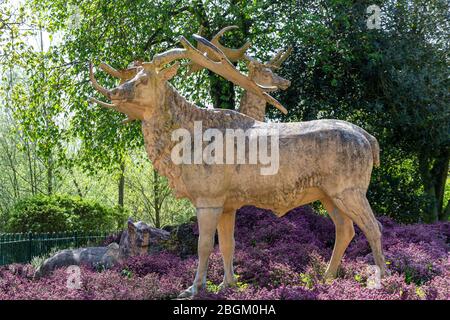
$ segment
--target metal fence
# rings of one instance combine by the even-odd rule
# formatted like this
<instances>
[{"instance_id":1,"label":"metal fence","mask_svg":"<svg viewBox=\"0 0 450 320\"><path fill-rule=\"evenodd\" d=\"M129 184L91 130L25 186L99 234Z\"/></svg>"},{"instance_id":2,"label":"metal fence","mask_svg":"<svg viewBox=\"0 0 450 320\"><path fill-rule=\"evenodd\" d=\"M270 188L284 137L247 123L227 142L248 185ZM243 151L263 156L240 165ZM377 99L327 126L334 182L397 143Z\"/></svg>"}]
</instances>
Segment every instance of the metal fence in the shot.
<instances>
[{"instance_id":1,"label":"metal fence","mask_svg":"<svg viewBox=\"0 0 450 320\"><path fill-rule=\"evenodd\" d=\"M61 250L68 248L76 248L86 246L98 246L110 236L118 233L113 231L111 232L99 232L81 233L75 232L45 233L38 234L30 233L6 234L0 234L0 265L4 265L14 263L29 263L34 257L44 255L55 249Z\"/></svg>"}]
</instances>

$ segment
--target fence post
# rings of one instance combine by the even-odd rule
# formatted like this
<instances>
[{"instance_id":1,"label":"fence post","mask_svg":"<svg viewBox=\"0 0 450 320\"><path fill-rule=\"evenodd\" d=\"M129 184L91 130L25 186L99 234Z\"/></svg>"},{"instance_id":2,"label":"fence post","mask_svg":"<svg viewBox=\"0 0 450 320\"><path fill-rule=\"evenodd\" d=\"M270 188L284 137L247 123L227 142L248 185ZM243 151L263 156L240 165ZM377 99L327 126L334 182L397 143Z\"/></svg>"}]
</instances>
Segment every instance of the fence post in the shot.
<instances>
[{"instance_id":1,"label":"fence post","mask_svg":"<svg viewBox=\"0 0 450 320\"><path fill-rule=\"evenodd\" d=\"M74 233L74 236L75 248L78 248L78 234L76 230Z\"/></svg>"},{"instance_id":2,"label":"fence post","mask_svg":"<svg viewBox=\"0 0 450 320\"><path fill-rule=\"evenodd\" d=\"M28 234L28 262L31 262L32 256L32 234L30 231Z\"/></svg>"}]
</instances>

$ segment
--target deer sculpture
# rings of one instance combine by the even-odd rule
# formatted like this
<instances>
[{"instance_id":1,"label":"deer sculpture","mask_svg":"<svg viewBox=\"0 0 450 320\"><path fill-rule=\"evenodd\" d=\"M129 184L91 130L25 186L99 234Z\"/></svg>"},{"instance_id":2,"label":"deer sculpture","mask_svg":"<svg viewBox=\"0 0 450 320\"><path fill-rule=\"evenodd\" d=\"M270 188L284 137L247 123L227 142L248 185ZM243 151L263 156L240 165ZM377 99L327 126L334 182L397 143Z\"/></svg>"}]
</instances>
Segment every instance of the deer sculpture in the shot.
<instances>
[{"instance_id":1,"label":"deer sculpture","mask_svg":"<svg viewBox=\"0 0 450 320\"><path fill-rule=\"evenodd\" d=\"M247 42L240 48L236 49L223 46L219 41L225 32L239 28L236 26L227 26L214 35L210 42L222 51L231 62L245 61L248 69L248 78L254 82L267 88L267 91L286 90L290 85L290 81L281 77L275 73L292 52L291 46L285 51L280 51L267 63L262 63L247 55L246 52L250 47L251 43ZM249 91L245 90L241 98L239 106L239 112L247 115L259 121L265 121L266 105L266 101L256 94ZM202 66L191 62L189 65L189 73L197 72L203 69ZM209 52L209 48L200 42L197 42L197 49L205 53ZM203 28L202 26L197 34L201 35Z\"/></svg>"},{"instance_id":2,"label":"deer sculpture","mask_svg":"<svg viewBox=\"0 0 450 320\"><path fill-rule=\"evenodd\" d=\"M335 278L343 254L354 234L353 223L357 224L365 234L372 250L375 262L380 269L381 275L385 274L385 262L382 250L380 229L366 196L373 165L379 165L379 148L377 140L362 129L348 122L336 120L321 120L292 123L264 123L233 110L202 109L187 101L168 81L176 75L180 64L177 60L187 59L224 77L284 112L285 108L266 92L273 88L260 85L236 69L221 49L202 37L194 35L194 39L208 48L206 54L189 43L183 36L179 39L184 48L177 48L155 55L150 62L144 62L135 68L135 76L113 89L105 89L95 80L92 63L90 67L90 77L93 87L112 102L93 101L125 114L129 119L141 120L147 155L159 173L166 176L177 197L187 197L196 207L199 228L198 251L198 265L193 285L181 293L180 298L194 295L205 285L208 260L214 244L214 236L217 228L219 239L219 247L223 257L224 277L221 286L226 287L235 284L233 269L235 212L242 206L251 205L272 210L279 217L296 207L320 200L335 224L336 232L335 246L325 276ZM172 133L179 128L194 134L196 121L201 121L204 130L212 128L221 132L233 129L277 130L279 145L279 168L277 173L272 175L260 175L262 164L225 164L187 163L175 164L172 160L172 150L178 142L172 140ZM114 76L120 75L112 68L102 67L104 71ZM232 145L237 150L237 140Z\"/></svg>"}]
</instances>

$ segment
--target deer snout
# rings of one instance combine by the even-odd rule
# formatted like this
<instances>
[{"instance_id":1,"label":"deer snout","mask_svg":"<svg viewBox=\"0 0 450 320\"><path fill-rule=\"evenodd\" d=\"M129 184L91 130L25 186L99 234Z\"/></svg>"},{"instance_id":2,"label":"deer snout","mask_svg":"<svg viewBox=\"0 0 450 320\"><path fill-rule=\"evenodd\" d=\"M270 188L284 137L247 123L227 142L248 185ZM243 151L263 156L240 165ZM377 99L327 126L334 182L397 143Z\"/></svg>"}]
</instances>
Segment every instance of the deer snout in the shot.
<instances>
[{"instance_id":1,"label":"deer snout","mask_svg":"<svg viewBox=\"0 0 450 320\"><path fill-rule=\"evenodd\" d=\"M277 87L281 89L282 90L286 90L291 85L291 81L290 81L286 79L280 78L279 82L277 83Z\"/></svg>"},{"instance_id":2,"label":"deer snout","mask_svg":"<svg viewBox=\"0 0 450 320\"><path fill-rule=\"evenodd\" d=\"M291 85L291 82L288 80L282 77L275 74L273 74L273 78L272 85L277 87L278 89L285 90Z\"/></svg>"}]
</instances>

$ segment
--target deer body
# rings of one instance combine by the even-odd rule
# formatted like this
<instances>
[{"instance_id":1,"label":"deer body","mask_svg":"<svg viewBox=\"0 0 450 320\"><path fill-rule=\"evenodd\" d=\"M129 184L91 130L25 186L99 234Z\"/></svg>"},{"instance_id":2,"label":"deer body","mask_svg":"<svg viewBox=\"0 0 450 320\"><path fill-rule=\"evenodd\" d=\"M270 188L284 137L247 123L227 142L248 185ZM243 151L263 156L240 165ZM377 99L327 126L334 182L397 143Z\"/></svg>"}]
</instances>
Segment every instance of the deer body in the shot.
<instances>
[{"instance_id":1,"label":"deer body","mask_svg":"<svg viewBox=\"0 0 450 320\"><path fill-rule=\"evenodd\" d=\"M217 199L228 210L235 210L245 205L253 205L273 210L279 216L296 207L320 199L324 193L333 195L348 188L355 188L367 189L374 160L373 147L378 152L377 145L370 146L370 135L360 128L345 121L333 120L319 120L295 123L264 123L232 110L202 109L192 104L179 94L170 84L166 82L163 103L151 117L142 121L142 127L147 154L157 170L168 178L171 186L179 197L188 197L194 204L201 203L206 198ZM278 173L274 175L260 175L261 164L251 165L227 164L209 165L187 164L173 165L170 153L176 142L170 140L173 130L183 128L193 132L193 121L202 121L204 131L209 128L220 129L223 133L227 129L248 129L252 128L275 129L279 134L279 151L280 163Z\"/></svg>"},{"instance_id":2,"label":"deer body","mask_svg":"<svg viewBox=\"0 0 450 320\"><path fill-rule=\"evenodd\" d=\"M223 286L233 285L235 281L233 269L235 211L244 205L253 205L272 210L280 217L291 209L320 199L336 226L336 240L332 257L326 272L326 277L334 277L345 250L354 235L353 223L357 224L365 234L372 249L375 262L383 275L385 266L381 245L381 232L365 195L368 187L373 165L378 165L379 149L376 139L355 125L340 120L322 120L294 123L264 123L232 110L201 109L186 100L167 81L176 75L179 65L175 64L164 69L164 65L181 58L189 58L196 63L227 77L262 99L276 106L284 112L284 107L271 97L257 84L238 72L220 50L204 39L197 37L199 41L210 47L218 61L213 61L194 48L184 38L182 43L186 50L174 49L154 57L152 61L138 66L134 77L113 90L107 90L96 83L91 66L91 80L94 87L111 100L113 104L99 103L126 114L131 118L141 120L146 150L154 166L161 174L166 176L178 196L189 198L196 207L199 229L198 253L199 261L193 285L182 293L181 298L196 294L201 287L205 286L208 260L214 244L214 235L217 229L219 236L219 246L223 257L224 269ZM176 164L172 161L171 152L177 142L172 140L173 131L179 128L194 134L196 121L201 121L204 130L215 129L222 133L229 129L270 129L277 133L279 150L279 171L272 175L261 175L261 164Z\"/></svg>"}]
</instances>

